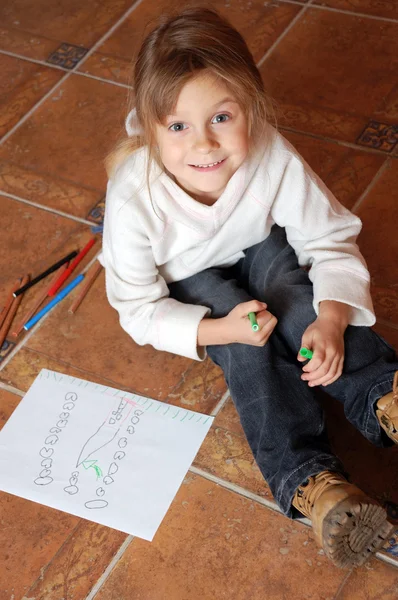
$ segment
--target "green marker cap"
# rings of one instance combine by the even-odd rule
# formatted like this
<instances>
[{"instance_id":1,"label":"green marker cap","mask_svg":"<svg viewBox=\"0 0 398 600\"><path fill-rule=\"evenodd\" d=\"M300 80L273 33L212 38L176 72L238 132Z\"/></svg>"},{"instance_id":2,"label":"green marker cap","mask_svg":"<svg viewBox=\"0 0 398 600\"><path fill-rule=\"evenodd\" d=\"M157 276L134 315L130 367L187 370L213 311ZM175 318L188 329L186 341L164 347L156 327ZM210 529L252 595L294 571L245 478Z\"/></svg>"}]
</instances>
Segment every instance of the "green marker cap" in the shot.
<instances>
[{"instance_id":1,"label":"green marker cap","mask_svg":"<svg viewBox=\"0 0 398 600\"><path fill-rule=\"evenodd\" d=\"M259 326L257 322L256 315L254 312L250 312L248 315L248 317L251 323L252 330L255 332L256 332L259 330Z\"/></svg>"},{"instance_id":2,"label":"green marker cap","mask_svg":"<svg viewBox=\"0 0 398 600\"><path fill-rule=\"evenodd\" d=\"M310 350L304 347L302 347L299 352L300 355L308 359L311 359L313 356L313 352Z\"/></svg>"}]
</instances>

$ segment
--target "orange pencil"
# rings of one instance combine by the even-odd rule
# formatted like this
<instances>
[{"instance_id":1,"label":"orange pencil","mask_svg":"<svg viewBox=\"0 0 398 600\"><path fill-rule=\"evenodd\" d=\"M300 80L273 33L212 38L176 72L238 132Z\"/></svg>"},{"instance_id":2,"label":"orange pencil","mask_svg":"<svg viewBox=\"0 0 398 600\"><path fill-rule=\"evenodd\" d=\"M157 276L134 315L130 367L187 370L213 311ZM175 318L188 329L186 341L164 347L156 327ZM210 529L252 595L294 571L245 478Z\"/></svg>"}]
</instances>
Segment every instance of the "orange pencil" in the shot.
<instances>
[{"instance_id":1,"label":"orange pencil","mask_svg":"<svg viewBox=\"0 0 398 600\"><path fill-rule=\"evenodd\" d=\"M25 323L27 323L32 317L40 307L43 302L45 301L48 296L48 293L54 283L61 273L62 274L67 268L69 263L67 263L60 267L51 280L49 285L43 293L37 299L37 301L32 308L23 318L10 334L11 337L16 337L20 334L24 327Z\"/></svg>"},{"instance_id":2,"label":"orange pencil","mask_svg":"<svg viewBox=\"0 0 398 600\"><path fill-rule=\"evenodd\" d=\"M84 285L83 285L79 294L68 310L68 313L74 314L91 287L102 268L102 266L97 260L90 268L87 272L85 279Z\"/></svg>"},{"instance_id":3,"label":"orange pencil","mask_svg":"<svg viewBox=\"0 0 398 600\"><path fill-rule=\"evenodd\" d=\"M48 296L53 296L63 284L76 267L81 261L95 243L97 238L92 238L74 259L70 265L65 271L53 285L48 292Z\"/></svg>"},{"instance_id":4,"label":"orange pencil","mask_svg":"<svg viewBox=\"0 0 398 600\"><path fill-rule=\"evenodd\" d=\"M0 329L9 311L12 304L14 298L13 293L20 287L21 283L21 279L18 279L12 287L7 298L7 301L0 314Z\"/></svg>"},{"instance_id":5,"label":"orange pencil","mask_svg":"<svg viewBox=\"0 0 398 600\"><path fill-rule=\"evenodd\" d=\"M20 303L22 299L22 293L20 295L13 299L13 301L6 317L0 329L0 349L1 349L5 340L14 317L16 313ZM30 279L30 275L25 275L21 283L22 287L23 286L28 283Z\"/></svg>"}]
</instances>

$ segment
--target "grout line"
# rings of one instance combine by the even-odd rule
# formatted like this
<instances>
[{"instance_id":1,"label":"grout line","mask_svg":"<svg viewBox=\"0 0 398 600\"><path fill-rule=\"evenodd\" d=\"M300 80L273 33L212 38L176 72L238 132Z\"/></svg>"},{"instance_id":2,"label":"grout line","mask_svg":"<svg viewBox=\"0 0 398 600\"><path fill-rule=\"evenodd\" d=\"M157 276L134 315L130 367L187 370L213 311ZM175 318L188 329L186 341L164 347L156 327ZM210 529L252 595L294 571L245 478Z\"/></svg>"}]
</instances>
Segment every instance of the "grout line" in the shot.
<instances>
[{"instance_id":1,"label":"grout line","mask_svg":"<svg viewBox=\"0 0 398 600\"><path fill-rule=\"evenodd\" d=\"M22 60L45 67L61 71L65 73L72 73L72 70L66 68L59 65L55 65L51 63L45 61L27 57L23 55L0 49L0 55L5 55ZM125 84L109 79L99 77L90 73L87 73L76 70L73 74L97 80L106 83L129 89L132 89L132 86ZM80 63L76 66L80 67Z\"/></svg>"},{"instance_id":2,"label":"grout line","mask_svg":"<svg viewBox=\"0 0 398 600\"><path fill-rule=\"evenodd\" d=\"M108 38L133 11L143 0L137 0L119 19L92 47L77 65L66 73L35 105L0 139L0 146L12 136L15 132L35 111L41 107L46 101L72 74L76 72L87 59L92 54L96 51L98 47L104 43Z\"/></svg>"},{"instance_id":3,"label":"grout line","mask_svg":"<svg viewBox=\"0 0 398 600\"><path fill-rule=\"evenodd\" d=\"M346 574L343 578L339 585L337 590L332 600L338 600L338 598L343 588L352 574L353 572L353 568L351 568Z\"/></svg>"},{"instance_id":4,"label":"grout line","mask_svg":"<svg viewBox=\"0 0 398 600\"><path fill-rule=\"evenodd\" d=\"M277 127L279 131L286 131L292 133L303 135L320 141L324 141L335 144L340 146L349 148L357 151L361 151L393 159L395 157L387 153L387 152L370 147L327 136L306 131L283 125Z\"/></svg>"},{"instance_id":5,"label":"grout line","mask_svg":"<svg viewBox=\"0 0 398 600\"><path fill-rule=\"evenodd\" d=\"M303 16L314 0L309 0L308 4L303 5L299 4L302 8L280 35L266 52L256 65L258 70L276 47L284 38L301 18Z\"/></svg>"},{"instance_id":6,"label":"grout line","mask_svg":"<svg viewBox=\"0 0 398 600\"><path fill-rule=\"evenodd\" d=\"M103 573L94 585L89 593L84 600L93 600L111 574L113 570L116 566L119 560L123 555L135 537L129 534Z\"/></svg>"},{"instance_id":7,"label":"grout line","mask_svg":"<svg viewBox=\"0 0 398 600\"><path fill-rule=\"evenodd\" d=\"M283 514L276 502L267 499L244 488L205 471L192 465L191 466L188 471L200 476L213 482L230 491L232 491L238 494L256 502L282 515ZM312 521L304 517L295 520L303 524L310 526Z\"/></svg>"},{"instance_id":8,"label":"grout line","mask_svg":"<svg viewBox=\"0 0 398 600\"><path fill-rule=\"evenodd\" d=\"M391 18L374 15L341 9L338 9L321 5L312 4L312 8L326 11L330 12L346 14L350 16L356 16L354 17L364 18L392 23L397 23L398 19ZM294 0L280 0L281 2L286 3L302 6L302 3Z\"/></svg>"},{"instance_id":9,"label":"grout line","mask_svg":"<svg viewBox=\"0 0 398 600\"><path fill-rule=\"evenodd\" d=\"M43 316L26 334L20 342L16 344L12 351L8 354L0 364L0 372L2 371L17 353L20 349L24 347L26 343L32 336L42 325L51 314L52 314L53 310L51 310ZM81 274L85 274L90 267L98 257L102 251L100 249L93 258L85 267L81 272Z\"/></svg>"},{"instance_id":10,"label":"grout line","mask_svg":"<svg viewBox=\"0 0 398 600\"><path fill-rule=\"evenodd\" d=\"M46 211L57 215L63 217L73 220L80 223L95 227L98 223L84 219L62 211L31 201L10 193L0 190L0 195L13 199L20 202Z\"/></svg>"},{"instance_id":11,"label":"grout line","mask_svg":"<svg viewBox=\"0 0 398 600\"><path fill-rule=\"evenodd\" d=\"M216 417L218 414L222 409L226 403L230 396L230 393L228 388L227 390L217 404L210 413L210 415Z\"/></svg>"},{"instance_id":12,"label":"grout line","mask_svg":"<svg viewBox=\"0 0 398 600\"><path fill-rule=\"evenodd\" d=\"M12 393L18 395L22 397L26 394L22 391L10 385L0 381L0 389L3 389Z\"/></svg>"},{"instance_id":13,"label":"grout line","mask_svg":"<svg viewBox=\"0 0 398 600\"><path fill-rule=\"evenodd\" d=\"M224 480L197 467L191 465L188 471L200 476L215 483L228 490L236 493L244 497L262 505L269 509L282 515L283 514L276 502L265 498L248 490L226 480ZM395 567L398 568L398 561L386 554L379 551L373 555L378 559ZM304 517L293 520L309 527L313 525L308 518Z\"/></svg>"},{"instance_id":14,"label":"grout line","mask_svg":"<svg viewBox=\"0 0 398 600\"><path fill-rule=\"evenodd\" d=\"M354 204L350 211L355 214L356 214L359 208L369 193L373 188L380 178L384 173L388 166L389 166L390 162L388 158L386 159L364 191Z\"/></svg>"}]
</instances>

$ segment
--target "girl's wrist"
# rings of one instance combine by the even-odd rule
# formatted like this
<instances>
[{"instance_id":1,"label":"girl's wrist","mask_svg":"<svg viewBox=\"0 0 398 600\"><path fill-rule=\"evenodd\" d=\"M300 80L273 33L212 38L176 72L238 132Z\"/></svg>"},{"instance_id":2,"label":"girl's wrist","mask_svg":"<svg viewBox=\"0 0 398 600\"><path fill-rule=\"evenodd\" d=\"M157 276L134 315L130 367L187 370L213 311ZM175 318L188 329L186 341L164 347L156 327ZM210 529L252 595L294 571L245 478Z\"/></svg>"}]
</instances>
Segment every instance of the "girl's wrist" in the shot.
<instances>
[{"instance_id":1,"label":"girl's wrist","mask_svg":"<svg viewBox=\"0 0 398 600\"><path fill-rule=\"evenodd\" d=\"M218 318L214 319L210 318L203 318L199 324L197 336L197 342L198 346L217 345L230 343L225 325L225 318Z\"/></svg>"},{"instance_id":2,"label":"girl's wrist","mask_svg":"<svg viewBox=\"0 0 398 600\"><path fill-rule=\"evenodd\" d=\"M319 317L326 318L330 321L334 321L342 326L344 330L345 330L349 323L350 314L351 310L351 306L347 304L341 302L329 300L325 300L320 302L319 307Z\"/></svg>"}]
</instances>

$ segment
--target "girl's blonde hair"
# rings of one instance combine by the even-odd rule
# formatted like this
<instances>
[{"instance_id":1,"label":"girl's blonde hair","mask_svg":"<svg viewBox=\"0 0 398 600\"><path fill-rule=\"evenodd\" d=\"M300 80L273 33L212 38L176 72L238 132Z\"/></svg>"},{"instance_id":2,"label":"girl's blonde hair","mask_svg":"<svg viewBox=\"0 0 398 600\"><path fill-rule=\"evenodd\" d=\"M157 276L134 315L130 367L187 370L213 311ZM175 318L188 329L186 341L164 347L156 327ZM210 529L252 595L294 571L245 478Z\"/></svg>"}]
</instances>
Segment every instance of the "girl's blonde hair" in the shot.
<instances>
[{"instance_id":1,"label":"girl's blonde hair","mask_svg":"<svg viewBox=\"0 0 398 600\"><path fill-rule=\"evenodd\" d=\"M106 167L110 176L126 157L143 145L147 145L149 154L147 180L152 159L163 169L156 151L155 124L162 123L167 115L173 112L180 92L185 83L200 71L207 69L221 79L234 96L246 115L251 143L254 147L263 134L266 122L271 118L275 123L275 115L271 99L266 94L262 80L253 58L243 38L235 28L215 11L207 8L189 8L172 17L162 17L159 24L143 41L135 65L133 77L134 97L130 103L130 111L135 105L137 118L142 130L142 134L138 134L121 141L106 159Z\"/></svg>"}]
</instances>

